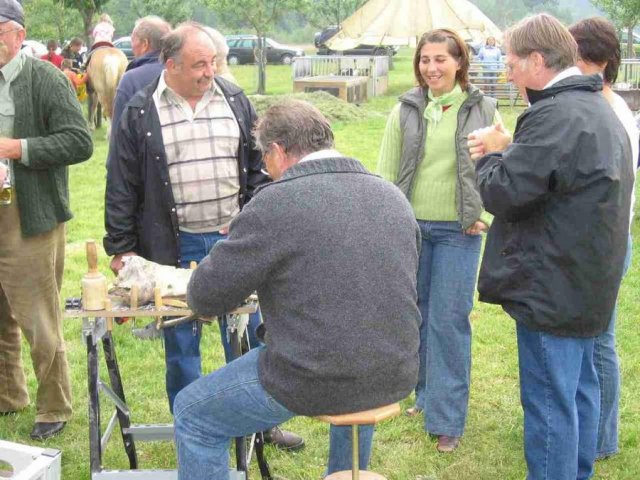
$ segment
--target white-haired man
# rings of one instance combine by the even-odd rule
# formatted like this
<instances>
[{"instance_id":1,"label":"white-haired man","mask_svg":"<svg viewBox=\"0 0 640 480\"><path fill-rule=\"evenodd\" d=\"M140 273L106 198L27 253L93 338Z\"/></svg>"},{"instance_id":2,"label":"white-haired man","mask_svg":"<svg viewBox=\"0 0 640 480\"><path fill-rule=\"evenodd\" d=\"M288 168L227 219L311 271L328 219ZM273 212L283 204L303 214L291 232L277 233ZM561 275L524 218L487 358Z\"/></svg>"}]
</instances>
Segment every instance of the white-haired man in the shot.
<instances>
[{"instance_id":1,"label":"white-haired man","mask_svg":"<svg viewBox=\"0 0 640 480\"><path fill-rule=\"evenodd\" d=\"M61 431L72 414L71 388L62 327L62 318L59 297L64 266L65 232L64 223L72 217L69 207L68 165L84 161L92 155L93 145L75 93L65 75L52 64L21 53L21 46L26 35L23 10L19 2L12 0L0 0L0 111L0 158L8 159L13 195L10 204L0 206L0 329L0 415L17 413L29 404L29 397L21 359L21 330L31 347L31 356L38 385L35 423L30 437L44 440Z\"/></svg>"}]
</instances>

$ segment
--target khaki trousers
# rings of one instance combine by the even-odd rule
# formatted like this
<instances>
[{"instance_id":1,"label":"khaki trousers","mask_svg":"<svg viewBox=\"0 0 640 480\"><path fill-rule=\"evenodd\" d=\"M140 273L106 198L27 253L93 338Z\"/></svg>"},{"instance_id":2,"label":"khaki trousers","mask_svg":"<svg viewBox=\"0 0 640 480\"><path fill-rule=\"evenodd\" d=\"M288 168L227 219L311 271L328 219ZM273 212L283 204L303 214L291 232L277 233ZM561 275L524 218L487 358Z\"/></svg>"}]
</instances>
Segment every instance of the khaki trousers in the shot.
<instances>
[{"instance_id":1,"label":"khaki trousers","mask_svg":"<svg viewBox=\"0 0 640 480\"><path fill-rule=\"evenodd\" d=\"M62 316L59 299L64 263L65 231L63 223L50 231L33 237L24 238L21 233L19 214L15 200L10 206L0 206L0 412L20 410L30 403L21 357L21 330L30 345L32 362L38 383L36 403L36 422L52 422L67 421L72 413L70 380L62 329Z\"/></svg>"}]
</instances>

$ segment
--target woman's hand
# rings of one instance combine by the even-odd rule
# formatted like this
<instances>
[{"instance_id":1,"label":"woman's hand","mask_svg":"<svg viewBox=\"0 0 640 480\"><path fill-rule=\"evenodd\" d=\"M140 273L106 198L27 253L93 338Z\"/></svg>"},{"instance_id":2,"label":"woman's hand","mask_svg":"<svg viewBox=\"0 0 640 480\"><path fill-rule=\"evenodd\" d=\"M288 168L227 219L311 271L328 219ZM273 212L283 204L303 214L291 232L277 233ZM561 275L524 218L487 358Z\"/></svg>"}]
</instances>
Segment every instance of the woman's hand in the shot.
<instances>
[{"instance_id":1,"label":"woman's hand","mask_svg":"<svg viewBox=\"0 0 640 480\"><path fill-rule=\"evenodd\" d=\"M479 235L486 231L487 230L487 226L484 222L480 221L476 221L474 224L465 230L465 234L470 235Z\"/></svg>"}]
</instances>

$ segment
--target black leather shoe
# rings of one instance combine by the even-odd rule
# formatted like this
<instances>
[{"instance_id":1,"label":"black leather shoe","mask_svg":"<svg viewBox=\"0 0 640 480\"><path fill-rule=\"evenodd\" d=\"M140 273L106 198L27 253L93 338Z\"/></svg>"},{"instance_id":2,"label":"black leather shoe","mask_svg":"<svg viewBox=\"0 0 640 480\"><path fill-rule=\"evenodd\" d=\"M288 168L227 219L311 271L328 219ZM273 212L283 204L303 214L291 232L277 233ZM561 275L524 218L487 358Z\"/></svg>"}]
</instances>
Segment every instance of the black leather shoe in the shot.
<instances>
[{"instance_id":1,"label":"black leather shoe","mask_svg":"<svg viewBox=\"0 0 640 480\"><path fill-rule=\"evenodd\" d=\"M302 449L305 444L304 440L296 434L291 432L282 430L276 426L264 432L263 431L265 444L272 444L278 449L290 451L296 451Z\"/></svg>"},{"instance_id":2,"label":"black leather shoe","mask_svg":"<svg viewBox=\"0 0 640 480\"><path fill-rule=\"evenodd\" d=\"M36 422L30 434L30 437L35 440L44 440L53 436L59 433L65 428L66 422Z\"/></svg>"}]
</instances>

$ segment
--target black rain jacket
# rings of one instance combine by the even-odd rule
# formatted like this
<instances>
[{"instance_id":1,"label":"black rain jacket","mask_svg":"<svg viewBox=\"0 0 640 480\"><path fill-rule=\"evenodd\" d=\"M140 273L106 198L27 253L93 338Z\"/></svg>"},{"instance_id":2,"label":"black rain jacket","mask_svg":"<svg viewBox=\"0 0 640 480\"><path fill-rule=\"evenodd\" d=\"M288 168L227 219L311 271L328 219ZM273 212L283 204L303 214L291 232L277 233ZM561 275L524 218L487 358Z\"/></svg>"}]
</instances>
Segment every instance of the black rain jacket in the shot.
<instances>
[{"instance_id":1,"label":"black rain jacket","mask_svg":"<svg viewBox=\"0 0 640 480\"><path fill-rule=\"evenodd\" d=\"M105 223L106 233L103 244L108 255L114 255L131 251L147 259L161 264L178 266L180 261L178 221L165 153L160 123L153 96L158 84L158 79L136 94L127 105L121 116L117 129L112 136L110 161L107 167L107 184L105 196ZM257 187L270 180L262 171L263 165L261 155L255 147L251 132L257 118L254 108L239 87L216 76L215 81L223 93L234 114L240 129L240 140L238 160L240 185L239 201L241 207L249 201Z\"/></svg>"},{"instance_id":2,"label":"black rain jacket","mask_svg":"<svg viewBox=\"0 0 640 480\"><path fill-rule=\"evenodd\" d=\"M518 119L513 142L503 153L489 154L478 161L476 168L480 192L485 208L496 217L488 234L478 284L481 301L498 304L513 318L531 330L572 337L595 337L607 328L620 285L629 229L630 199L634 177L632 169L630 142L622 124L601 94L602 80L597 76L571 76L542 91L528 91L531 105Z\"/></svg>"}]
</instances>

